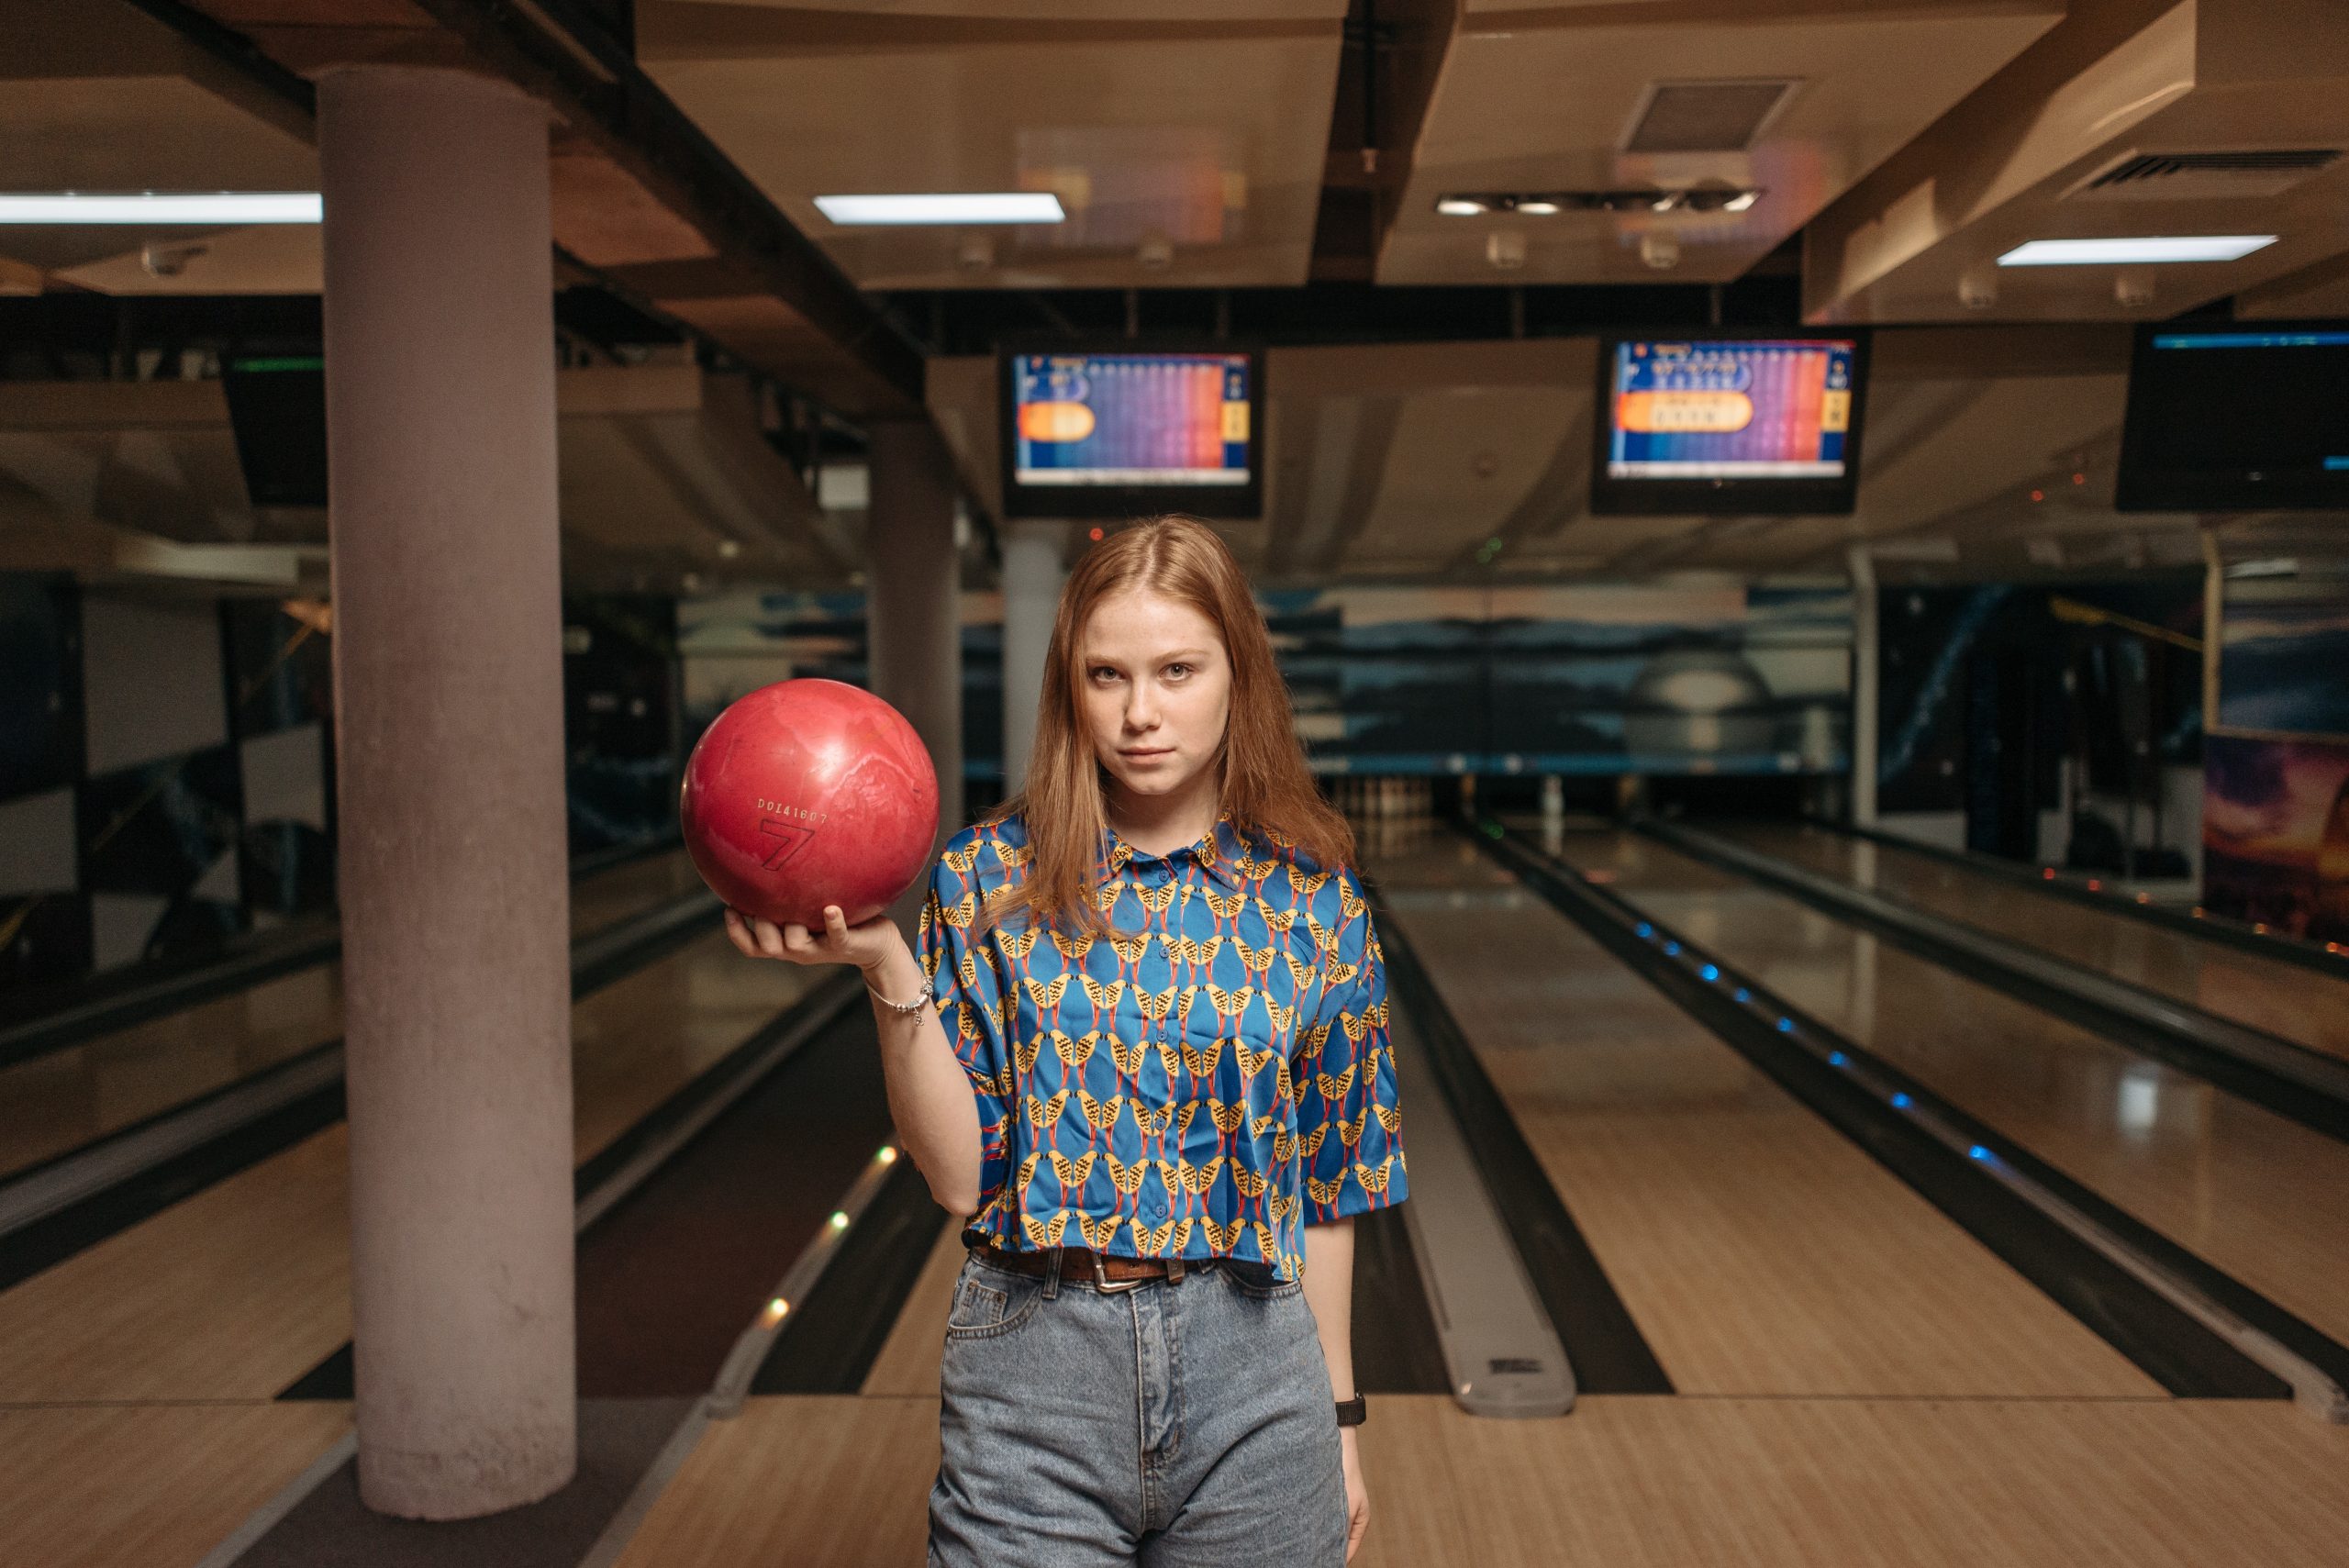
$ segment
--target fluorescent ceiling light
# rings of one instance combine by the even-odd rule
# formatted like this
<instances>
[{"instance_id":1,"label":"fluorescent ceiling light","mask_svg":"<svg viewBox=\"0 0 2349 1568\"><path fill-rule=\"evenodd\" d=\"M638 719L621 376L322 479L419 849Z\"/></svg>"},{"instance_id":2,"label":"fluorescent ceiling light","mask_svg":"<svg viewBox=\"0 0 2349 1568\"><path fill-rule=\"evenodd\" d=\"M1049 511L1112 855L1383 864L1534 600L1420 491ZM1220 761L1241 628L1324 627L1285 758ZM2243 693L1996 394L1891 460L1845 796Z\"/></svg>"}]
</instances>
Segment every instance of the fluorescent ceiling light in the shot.
<instances>
[{"instance_id":1,"label":"fluorescent ceiling light","mask_svg":"<svg viewBox=\"0 0 2349 1568\"><path fill-rule=\"evenodd\" d=\"M1049 192L1011 192L818 195L814 203L830 222L843 226L1060 223L1066 217L1057 196Z\"/></svg>"},{"instance_id":2,"label":"fluorescent ceiling light","mask_svg":"<svg viewBox=\"0 0 2349 1568\"><path fill-rule=\"evenodd\" d=\"M2239 259L2276 242L2276 235L2231 235L2225 236L2130 237L2032 240L1998 257L2000 267L2219 261Z\"/></svg>"},{"instance_id":3,"label":"fluorescent ceiling light","mask_svg":"<svg viewBox=\"0 0 2349 1568\"><path fill-rule=\"evenodd\" d=\"M44 195L0 194L0 225L205 225L316 224L322 219L322 197L317 193L232 193L101 195L72 192Z\"/></svg>"},{"instance_id":4,"label":"fluorescent ceiling light","mask_svg":"<svg viewBox=\"0 0 2349 1568\"><path fill-rule=\"evenodd\" d=\"M1517 202L1515 209L1518 213L1531 216L1551 216L1558 213L1562 210L1557 202L1544 197L1524 197Z\"/></svg>"},{"instance_id":5,"label":"fluorescent ceiling light","mask_svg":"<svg viewBox=\"0 0 2349 1568\"><path fill-rule=\"evenodd\" d=\"M1489 209L1483 200L1464 196L1443 196L1437 201L1436 208L1439 213L1449 216L1480 216Z\"/></svg>"},{"instance_id":6,"label":"fluorescent ceiling light","mask_svg":"<svg viewBox=\"0 0 2349 1568\"><path fill-rule=\"evenodd\" d=\"M1754 206L1761 193L1756 190L1748 189L1733 195L1723 205L1723 210L1734 213L1746 211Z\"/></svg>"}]
</instances>

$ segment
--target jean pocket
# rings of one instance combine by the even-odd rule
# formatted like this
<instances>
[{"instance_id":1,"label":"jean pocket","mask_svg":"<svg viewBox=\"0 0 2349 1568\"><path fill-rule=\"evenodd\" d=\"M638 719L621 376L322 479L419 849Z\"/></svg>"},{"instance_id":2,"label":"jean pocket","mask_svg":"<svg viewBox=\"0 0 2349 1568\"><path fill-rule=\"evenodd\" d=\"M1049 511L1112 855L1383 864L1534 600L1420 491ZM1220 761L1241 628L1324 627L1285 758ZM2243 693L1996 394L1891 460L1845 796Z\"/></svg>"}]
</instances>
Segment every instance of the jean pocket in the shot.
<instances>
[{"instance_id":1,"label":"jean pocket","mask_svg":"<svg viewBox=\"0 0 2349 1568\"><path fill-rule=\"evenodd\" d=\"M946 1328L950 1335L978 1334L1000 1326L1008 1315L1009 1291L991 1285L968 1272L958 1281Z\"/></svg>"},{"instance_id":2,"label":"jean pocket","mask_svg":"<svg viewBox=\"0 0 2349 1568\"><path fill-rule=\"evenodd\" d=\"M1277 1299L1302 1293L1302 1277L1282 1282L1272 1265L1258 1262L1227 1259L1219 1265L1219 1271L1227 1276L1241 1295L1253 1299Z\"/></svg>"}]
</instances>

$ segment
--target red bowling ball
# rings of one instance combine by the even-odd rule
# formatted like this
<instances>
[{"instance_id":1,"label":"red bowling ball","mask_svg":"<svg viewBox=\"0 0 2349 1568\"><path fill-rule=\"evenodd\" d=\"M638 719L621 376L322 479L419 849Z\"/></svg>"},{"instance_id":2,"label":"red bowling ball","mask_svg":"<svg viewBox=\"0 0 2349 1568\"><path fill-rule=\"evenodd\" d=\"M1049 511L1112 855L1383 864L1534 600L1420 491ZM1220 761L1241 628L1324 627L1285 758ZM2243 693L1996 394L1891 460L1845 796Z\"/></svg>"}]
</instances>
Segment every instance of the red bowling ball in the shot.
<instances>
[{"instance_id":1,"label":"red bowling ball","mask_svg":"<svg viewBox=\"0 0 2349 1568\"><path fill-rule=\"evenodd\" d=\"M782 924L797 922L820 934L825 905L838 905L852 926L881 913L923 873L938 826L939 796L932 761L912 726L886 702L857 687L822 678L783 681L746 695L725 709L696 743L685 767L680 806L685 844L701 876L724 902L746 914Z\"/></svg>"}]
</instances>

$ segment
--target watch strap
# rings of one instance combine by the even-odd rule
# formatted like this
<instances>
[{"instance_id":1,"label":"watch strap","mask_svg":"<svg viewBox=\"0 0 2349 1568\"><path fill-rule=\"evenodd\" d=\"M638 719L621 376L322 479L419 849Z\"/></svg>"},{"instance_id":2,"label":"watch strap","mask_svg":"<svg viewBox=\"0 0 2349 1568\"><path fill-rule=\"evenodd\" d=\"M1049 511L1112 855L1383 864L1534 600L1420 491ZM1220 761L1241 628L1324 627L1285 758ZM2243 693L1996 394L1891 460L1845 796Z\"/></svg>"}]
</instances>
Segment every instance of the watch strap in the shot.
<instances>
[{"instance_id":1,"label":"watch strap","mask_svg":"<svg viewBox=\"0 0 2349 1568\"><path fill-rule=\"evenodd\" d=\"M1341 1428L1361 1426L1366 1421L1366 1407L1364 1397L1358 1393L1353 1398L1335 1402L1337 1423Z\"/></svg>"}]
</instances>

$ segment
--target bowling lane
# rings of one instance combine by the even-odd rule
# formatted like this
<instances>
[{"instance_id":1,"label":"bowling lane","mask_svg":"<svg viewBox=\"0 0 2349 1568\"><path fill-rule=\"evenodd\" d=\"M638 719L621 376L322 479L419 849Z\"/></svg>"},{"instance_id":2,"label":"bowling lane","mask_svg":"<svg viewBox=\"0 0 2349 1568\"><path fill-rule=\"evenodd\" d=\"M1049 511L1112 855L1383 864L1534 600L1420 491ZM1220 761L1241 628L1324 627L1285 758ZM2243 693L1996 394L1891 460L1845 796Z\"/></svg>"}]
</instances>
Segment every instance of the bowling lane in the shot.
<instances>
[{"instance_id":1,"label":"bowling lane","mask_svg":"<svg viewBox=\"0 0 2349 1568\"><path fill-rule=\"evenodd\" d=\"M295 972L102 1037L0 1069L0 1176L25 1169L286 1061L340 1035L342 1028L339 962ZM583 878L573 889L571 917L574 940L698 888L698 879L682 849L629 860Z\"/></svg>"},{"instance_id":2,"label":"bowling lane","mask_svg":"<svg viewBox=\"0 0 2349 1568\"><path fill-rule=\"evenodd\" d=\"M346 1129L339 1123L0 1294L0 1401L270 1400L350 1338ZM573 1005L575 1152L582 1162L822 980L825 972L745 960L714 931Z\"/></svg>"},{"instance_id":3,"label":"bowling lane","mask_svg":"<svg viewBox=\"0 0 2349 1568\"><path fill-rule=\"evenodd\" d=\"M1955 862L1808 826L1740 823L1706 826L1761 851L1863 887L1893 895L1927 909L2206 1010L2334 1055L2349 1057L2349 981L2065 899L2032 893Z\"/></svg>"},{"instance_id":4,"label":"bowling lane","mask_svg":"<svg viewBox=\"0 0 2349 1568\"><path fill-rule=\"evenodd\" d=\"M1450 833L1373 854L1368 864L1398 921L1673 1383L1682 1394L1727 1396L2161 1396L2151 1380L1972 1238L1464 840Z\"/></svg>"},{"instance_id":5,"label":"bowling lane","mask_svg":"<svg viewBox=\"0 0 2349 1568\"><path fill-rule=\"evenodd\" d=\"M1902 951L1790 899L1701 864L1631 833L1570 830L1560 840L1564 856L1687 938L1702 944L2149 1225L2338 1340L2349 1341L2349 1147Z\"/></svg>"}]
</instances>

